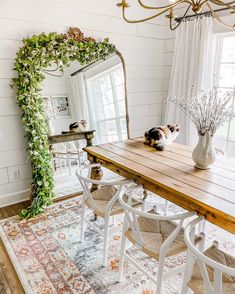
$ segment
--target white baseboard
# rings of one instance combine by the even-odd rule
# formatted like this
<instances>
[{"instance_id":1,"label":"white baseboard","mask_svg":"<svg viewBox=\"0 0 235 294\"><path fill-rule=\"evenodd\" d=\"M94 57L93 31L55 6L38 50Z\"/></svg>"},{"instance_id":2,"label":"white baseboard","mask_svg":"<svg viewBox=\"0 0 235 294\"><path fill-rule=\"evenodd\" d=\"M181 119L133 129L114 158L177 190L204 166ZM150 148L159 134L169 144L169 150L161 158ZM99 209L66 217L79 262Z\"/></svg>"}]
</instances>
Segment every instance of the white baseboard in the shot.
<instances>
[{"instance_id":1,"label":"white baseboard","mask_svg":"<svg viewBox=\"0 0 235 294\"><path fill-rule=\"evenodd\" d=\"M0 208L2 208L10 205L19 203L25 201L29 200L30 198L30 189L28 189L26 190L20 191L16 193L13 193L5 195L2 197L0 197Z\"/></svg>"}]
</instances>

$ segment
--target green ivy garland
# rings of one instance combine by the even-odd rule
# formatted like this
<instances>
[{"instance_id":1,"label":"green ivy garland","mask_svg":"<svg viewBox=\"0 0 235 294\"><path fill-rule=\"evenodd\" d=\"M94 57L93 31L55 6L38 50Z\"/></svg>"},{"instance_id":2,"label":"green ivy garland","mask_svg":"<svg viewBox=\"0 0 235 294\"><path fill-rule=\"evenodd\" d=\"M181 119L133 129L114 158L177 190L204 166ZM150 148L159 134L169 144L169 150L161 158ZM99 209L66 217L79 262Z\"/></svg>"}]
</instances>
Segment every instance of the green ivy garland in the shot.
<instances>
[{"instance_id":1,"label":"green ivy garland","mask_svg":"<svg viewBox=\"0 0 235 294\"><path fill-rule=\"evenodd\" d=\"M51 33L47 35L43 33L39 35L24 39L23 44L18 53L15 61L14 68L18 73L17 77L13 79L13 84L16 88L18 104L22 112L22 120L25 132L28 139L28 150L32 168L32 202L30 207L21 212L21 216L25 218L33 217L43 211L44 208L52 204L54 196L53 190L54 186L53 173L51 165L51 156L49 148L48 134L48 130L44 114L43 100L39 90L42 82L45 78L44 69L52 65L53 62L60 63L60 69L63 70L63 67L68 66L71 61L78 61L83 65L104 58L116 51L115 46L109 43L108 39L98 42L91 38L85 38L78 28L80 35Z\"/></svg>"}]
</instances>

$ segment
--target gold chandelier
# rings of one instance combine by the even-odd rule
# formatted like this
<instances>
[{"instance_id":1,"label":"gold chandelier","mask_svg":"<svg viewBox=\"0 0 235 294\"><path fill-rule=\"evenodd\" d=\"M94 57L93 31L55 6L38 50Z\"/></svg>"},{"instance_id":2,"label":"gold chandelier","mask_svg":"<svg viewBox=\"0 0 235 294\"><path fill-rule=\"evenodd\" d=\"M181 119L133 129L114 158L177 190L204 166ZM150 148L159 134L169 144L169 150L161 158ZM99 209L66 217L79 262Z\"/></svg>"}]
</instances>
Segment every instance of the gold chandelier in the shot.
<instances>
[{"instance_id":1,"label":"gold chandelier","mask_svg":"<svg viewBox=\"0 0 235 294\"><path fill-rule=\"evenodd\" d=\"M235 29L235 23L232 25L227 24L222 20L220 16L218 16L218 12L226 10L230 11L231 14L235 13L235 0L226 3L221 0L170 0L171 3L167 5L159 7L155 6L149 6L144 4L142 0L137 0L137 1L141 7L147 10L152 10L158 12L146 18L137 20L132 20L126 17L126 10L131 6L125 1L127 0L122 0L122 2L117 4L117 6L122 8L122 15L124 20L129 23L138 23L147 21L157 17L166 13L166 17L170 20L170 29L175 30L188 15L190 8L193 12L195 16L205 14L205 12L202 13L203 8L206 7L208 13L218 21L227 27L231 29ZM174 13L174 8L182 4L186 5L185 10L183 16L178 18ZM212 5L217 7L217 9L213 9Z\"/></svg>"}]
</instances>

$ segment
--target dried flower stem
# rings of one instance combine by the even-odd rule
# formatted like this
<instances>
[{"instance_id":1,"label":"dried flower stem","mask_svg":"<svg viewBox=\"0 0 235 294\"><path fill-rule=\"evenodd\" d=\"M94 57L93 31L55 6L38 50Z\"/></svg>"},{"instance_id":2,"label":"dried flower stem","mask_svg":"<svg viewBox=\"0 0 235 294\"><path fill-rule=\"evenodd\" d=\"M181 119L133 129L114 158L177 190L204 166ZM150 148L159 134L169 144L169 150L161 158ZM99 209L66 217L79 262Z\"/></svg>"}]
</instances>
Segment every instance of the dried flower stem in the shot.
<instances>
[{"instance_id":1,"label":"dried flower stem","mask_svg":"<svg viewBox=\"0 0 235 294\"><path fill-rule=\"evenodd\" d=\"M168 99L178 106L185 113L190 117L195 126L198 131L198 134L204 136L208 132L212 136L214 135L218 128L226 122L234 118L235 114L233 107L234 91L229 91L225 93L215 88L207 94L201 93L195 96L195 90L193 86L191 93L192 96L190 98L186 97L182 98L170 97Z\"/></svg>"}]
</instances>

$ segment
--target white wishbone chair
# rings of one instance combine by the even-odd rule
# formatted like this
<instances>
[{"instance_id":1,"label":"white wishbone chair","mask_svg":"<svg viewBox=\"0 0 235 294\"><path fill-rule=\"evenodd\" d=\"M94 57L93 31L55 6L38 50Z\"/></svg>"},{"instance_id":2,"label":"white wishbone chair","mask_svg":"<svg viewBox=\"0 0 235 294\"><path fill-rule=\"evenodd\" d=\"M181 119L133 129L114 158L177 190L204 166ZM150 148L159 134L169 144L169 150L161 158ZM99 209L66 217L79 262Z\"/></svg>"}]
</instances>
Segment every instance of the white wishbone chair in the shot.
<instances>
[{"instance_id":1,"label":"white wishbone chair","mask_svg":"<svg viewBox=\"0 0 235 294\"><path fill-rule=\"evenodd\" d=\"M184 235L183 223L186 218L194 216L194 211L176 215L158 215L155 210L150 210L149 212L145 212L138 210L131 206L131 196L127 204L123 199L125 191L123 188L119 196L119 200L125 212L125 216L122 239L119 275L119 282L121 282L123 278L123 269L125 257L150 279L157 285L157 293L160 294L161 292L163 281L178 273L183 271L184 265L178 267L163 274L165 259L167 257L172 256L184 251L187 250L183 235ZM151 275L131 257L125 253L126 249L126 238L133 244L140 248L143 252L159 261L157 280ZM173 222L178 220L178 223Z\"/></svg>"},{"instance_id":2,"label":"white wishbone chair","mask_svg":"<svg viewBox=\"0 0 235 294\"><path fill-rule=\"evenodd\" d=\"M119 195L123 186L132 183L133 185L133 181L127 180L117 180L101 181L90 179L91 169L95 167L101 166L98 164L89 164L91 165L84 166L77 169L76 174L82 186L83 190L82 212L81 217L81 228L80 241L82 242L84 238L85 223L89 224L94 230L104 238L103 257L103 266L107 266L108 237L109 227L109 223L110 217L124 213L123 209L118 200ZM85 213L86 207L90 208L94 212L96 216L103 218L105 223L104 228L104 232L102 232L90 221L86 218ZM91 184L96 184L102 187L90 193L90 188ZM142 201L135 199L132 204L135 207L142 207ZM135 185L131 189L136 189L142 187ZM88 176L83 176L83 171L87 171ZM126 202L128 199L128 195L124 195Z\"/></svg>"},{"instance_id":3,"label":"white wishbone chair","mask_svg":"<svg viewBox=\"0 0 235 294\"><path fill-rule=\"evenodd\" d=\"M188 247L188 254L182 290L181 294L188 294L188 288L194 291L195 294L231 294L235 293L235 257L231 256L219 249L219 245L217 241L214 241L212 246L204 251L204 245L197 247L192 240L195 232L195 227L202 219L202 217L199 217L194 220L186 227L184 237L185 237L185 241ZM202 234L203 237L202 242L205 243L205 234Z\"/></svg>"}]
</instances>

